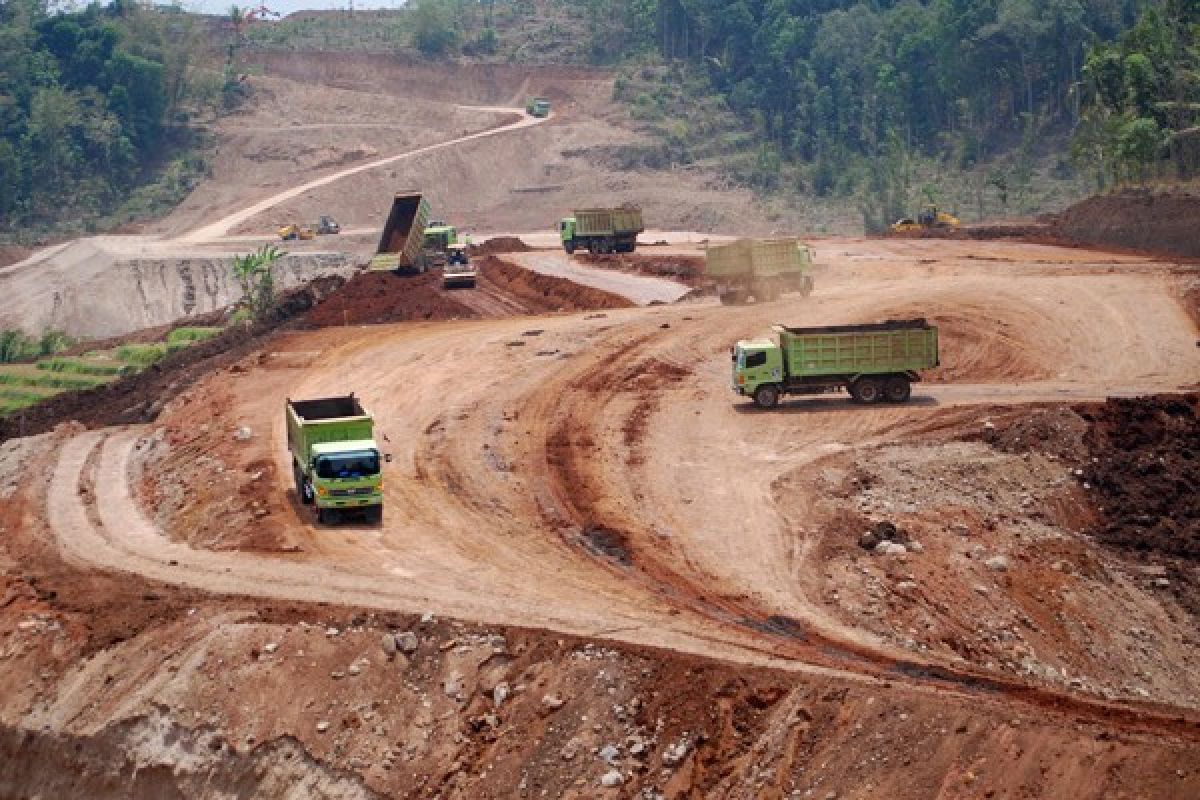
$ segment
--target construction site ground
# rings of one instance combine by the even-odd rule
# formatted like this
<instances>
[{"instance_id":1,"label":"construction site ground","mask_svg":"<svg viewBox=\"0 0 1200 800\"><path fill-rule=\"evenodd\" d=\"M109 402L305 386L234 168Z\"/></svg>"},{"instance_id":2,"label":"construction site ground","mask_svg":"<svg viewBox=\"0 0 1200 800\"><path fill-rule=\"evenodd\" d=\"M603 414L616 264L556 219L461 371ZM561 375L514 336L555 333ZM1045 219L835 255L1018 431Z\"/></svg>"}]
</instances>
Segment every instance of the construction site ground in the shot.
<instances>
[{"instance_id":1,"label":"construction site ground","mask_svg":"<svg viewBox=\"0 0 1200 800\"><path fill-rule=\"evenodd\" d=\"M1196 507L1200 374L1194 266L1167 259L1013 242L817 238L814 294L731 308L704 294L696 268L708 227L685 224L707 201L703 195L661 226L679 231L627 258L568 258L561 250L490 246L476 289L443 290L438 272L408 277L347 271L300 295L272 324L210 344L39 418L0 447L0 797L268 797L1179 798L1200 796L1200 507ZM920 316L940 326L941 361L905 405L855 405L843 393L793 398L767 413L730 391L730 345L772 326L838 324ZM295 495L284 427L284 400L352 392L374 413L387 463L383 522L320 524ZM488 170L551 146L519 139L561 132L593 142L602 122L571 103L604 96L604 78L572 71L555 83L513 70L465 81L461 102L505 106L526 91L551 94L558 117L433 152ZM160 233L177 248L219 246L222 238L268 227L281 205L245 214L265 197L204 186ZM484 230L545 232L563 208L485 198L522 184L510 175L481 179L483 201L439 199ZM365 60L305 64L280 57L264 80L273 97L294 97L293 78L381 88ZM290 216L331 211L351 227L372 225L363 196L335 182L295 196ZM470 121L440 107L456 137ZM405 170L378 185L422 180ZM452 99L443 85L428 102Z\"/></svg>"}]
</instances>

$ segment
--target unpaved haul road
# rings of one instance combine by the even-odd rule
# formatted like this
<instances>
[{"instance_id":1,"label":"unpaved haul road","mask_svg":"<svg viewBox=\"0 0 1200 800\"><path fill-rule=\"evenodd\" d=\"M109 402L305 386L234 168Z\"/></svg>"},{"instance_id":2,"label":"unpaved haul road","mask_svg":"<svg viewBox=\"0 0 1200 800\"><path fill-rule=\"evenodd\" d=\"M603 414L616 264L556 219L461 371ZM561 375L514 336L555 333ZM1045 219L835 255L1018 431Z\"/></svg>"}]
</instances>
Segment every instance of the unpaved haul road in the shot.
<instances>
[{"instance_id":1,"label":"unpaved haul road","mask_svg":"<svg viewBox=\"0 0 1200 800\"><path fill-rule=\"evenodd\" d=\"M281 409L285 398L356 392L373 411L395 457L386 474L385 524L316 528L290 506L283 511L305 552L291 557L198 551L179 543L187 532L159 532L133 500L129 486L140 430L81 434L64 448L54 481L51 522L65 553L74 560L207 590L439 613L650 644L718 658L897 680L959 692L966 672L950 670L948 680L904 678L897 671L913 658L831 617L808 591L813 555L808 533L784 523L777 485L832 452L894 440L975 406L1174 390L1194 383L1200 371L1194 326L1174 298L1171 279L1151 262L1027 245L848 241L825 242L815 295L757 307L723 308L710 302L582 315L412 324L294 334L275 346L276 367L216 376L201 391L233 397L229 408L203 411L215 419L214 448L242 423L263 434L244 446L276 464L276 496L292 491ZM730 342L766 332L772 322L821 325L921 314L942 318L943 383L920 384L910 405L858 407L837 396L795 400L774 413L755 412L728 390ZM1112 713L1102 702L1055 696L1048 702L1076 713ZM96 491L94 516L78 488L90 472ZM983 678L975 686L1010 688L1002 679ZM199 425L168 412L166 423Z\"/></svg>"},{"instance_id":2,"label":"unpaved haul road","mask_svg":"<svg viewBox=\"0 0 1200 800\"><path fill-rule=\"evenodd\" d=\"M200 243L218 240L227 235L232 228L268 209L319 187L325 186L357 174L473 141L507 133L547 122L553 115L542 118L527 116L520 108L476 107L460 106L464 108L514 115L518 117L515 122L386 157L335 172L281 192L175 239L179 243Z\"/></svg>"}]
</instances>

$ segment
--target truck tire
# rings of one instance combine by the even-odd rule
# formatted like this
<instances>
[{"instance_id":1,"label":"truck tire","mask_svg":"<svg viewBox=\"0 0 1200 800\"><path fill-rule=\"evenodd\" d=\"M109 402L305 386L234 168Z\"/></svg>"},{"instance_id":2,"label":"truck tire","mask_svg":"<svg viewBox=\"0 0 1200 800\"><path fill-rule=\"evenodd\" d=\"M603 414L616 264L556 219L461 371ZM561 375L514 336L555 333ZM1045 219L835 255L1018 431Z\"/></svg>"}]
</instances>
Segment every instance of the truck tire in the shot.
<instances>
[{"instance_id":1,"label":"truck tire","mask_svg":"<svg viewBox=\"0 0 1200 800\"><path fill-rule=\"evenodd\" d=\"M294 477L297 494L302 504L307 505L313 503L313 497L311 489L299 468L294 465Z\"/></svg>"},{"instance_id":2,"label":"truck tire","mask_svg":"<svg viewBox=\"0 0 1200 800\"><path fill-rule=\"evenodd\" d=\"M596 255L598 251L597 243L593 240L589 240L587 243L587 248L588 252L592 255Z\"/></svg>"},{"instance_id":3,"label":"truck tire","mask_svg":"<svg viewBox=\"0 0 1200 800\"><path fill-rule=\"evenodd\" d=\"M365 519L368 523L375 524L381 522L383 514L383 509L382 505L368 507L364 512Z\"/></svg>"},{"instance_id":4,"label":"truck tire","mask_svg":"<svg viewBox=\"0 0 1200 800\"><path fill-rule=\"evenodd\" d=\"M318 524L325 524L329 521L329 517L326 510L318 507L316 510L316 518Z\"/></svg>"},{"instance_id":5,"label":"truck tire","mask_svg":"<svg viewBox=\"0 0 1200 800\"><path fill-rule=\"evenodd\" d=\"M778 404L780 395L779 388L772 384L764 384L756 389L754 395L754 402L759 408L767 410L775 408Z\"/></svg>"},{"instance_id":6,"label":"truck tire","mask_svg":"<svg viewBox=\"0 0 1200 800\"><path fill-rule=\"evenodd\" d=\"M575 249L575 245L573 241L568 241L563 243L564 251L569 255L573 255Z\"/></svg>"},{"instance_id":7,"label":"truck tire","mask_svg":"<svg viewBox=\"0 0 1200 800\"><path fill-rule=\"evenodd\" d=\"M900 403L907 402L911 396L911 383L907 377L900 375L896 375L888 379L884 387L884 396L887 401L893 403Z\"/></svg>"},{"instance_id":8,"label":"truck tire","mask_svg":"<svg viewBox=\"0 0 1200 800\"><path fill-rule=\"evenodd\" d=\"M849 390L852 397L857 401L864 404L872 404L878 402L881 398L883 391L882 383L878 380L874 378L859 378L850 385Z\"/></svg>"}]
</instances>

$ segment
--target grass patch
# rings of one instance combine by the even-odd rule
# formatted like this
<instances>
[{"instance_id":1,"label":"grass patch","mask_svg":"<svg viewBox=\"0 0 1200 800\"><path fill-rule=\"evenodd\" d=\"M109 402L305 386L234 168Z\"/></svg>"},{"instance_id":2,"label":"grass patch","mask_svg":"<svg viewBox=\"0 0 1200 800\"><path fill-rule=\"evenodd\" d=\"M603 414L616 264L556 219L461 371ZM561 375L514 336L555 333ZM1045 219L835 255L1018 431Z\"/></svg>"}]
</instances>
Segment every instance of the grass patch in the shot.
<instances>
[{"instance_id":1,"label":"grass patch","mask_svg":"<svg viewBox=\"0 0 1200 800\"><path fill-rule=\"evenodd\" d=\"M121 361L142 367L151 365L162 359L168 352L168 345L164 343L155 343L151 344L132 344L119 346L116 351L116 357Z\"/></svg>"},{"instance_id":2,"label":"grass patch","mask_svg":"<svg viewBox=\"0 0 1200 800\"><path fill-rule=\"evenodd\" d=\"M170 353L187 347L195 343L211 339L224 331L223 327L182 327L169 332L167 339L167 348Z\"/></svg>"},{"instance_id":3,"label":"grass patch","mask_svg":"<svg viewBox=\"0 0 1200 800\"><path fill-rule=\"evenodd\" d=\"M54 389L89 389L110 381L113 376L98 376L76 375L71 376L63 374L47 373L36 368L16 367L0 368L0 385L23 387L38 387Z\"/></svg>"},{"instance_id":4,"label":"grass patch","mask_svg":"<svg viewBox=\"0 0 1200 800\"><path fill-rule=\"evenodd\" d=\"M63 357L39 360L35 366L40 370L58 373L67 373L96 376L116 376L131 373L131 365L108 362L108 363Z\"/></svg>"}]
</instances>

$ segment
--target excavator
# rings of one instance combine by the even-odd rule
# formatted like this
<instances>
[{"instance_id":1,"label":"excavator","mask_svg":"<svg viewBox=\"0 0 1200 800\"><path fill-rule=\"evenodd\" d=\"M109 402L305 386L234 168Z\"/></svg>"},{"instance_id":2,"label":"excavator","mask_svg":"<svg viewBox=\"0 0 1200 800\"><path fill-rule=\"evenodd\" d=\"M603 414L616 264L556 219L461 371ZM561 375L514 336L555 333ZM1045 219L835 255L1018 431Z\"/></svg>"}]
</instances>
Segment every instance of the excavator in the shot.
<instances>
[{"instance_id":1,"label":"excavator","mask_svg":"<svg viewBox=\"0 0 1200 800\"><path fill-rule=\"evenodd\" d=\"M935 204L927 204L918 214L915 220L911 218L904 218L891 225L891 232L899 233L937 228L958 228L961 223L958 218L946 212L939 210Z\"/></svg>"}]
</instances>

